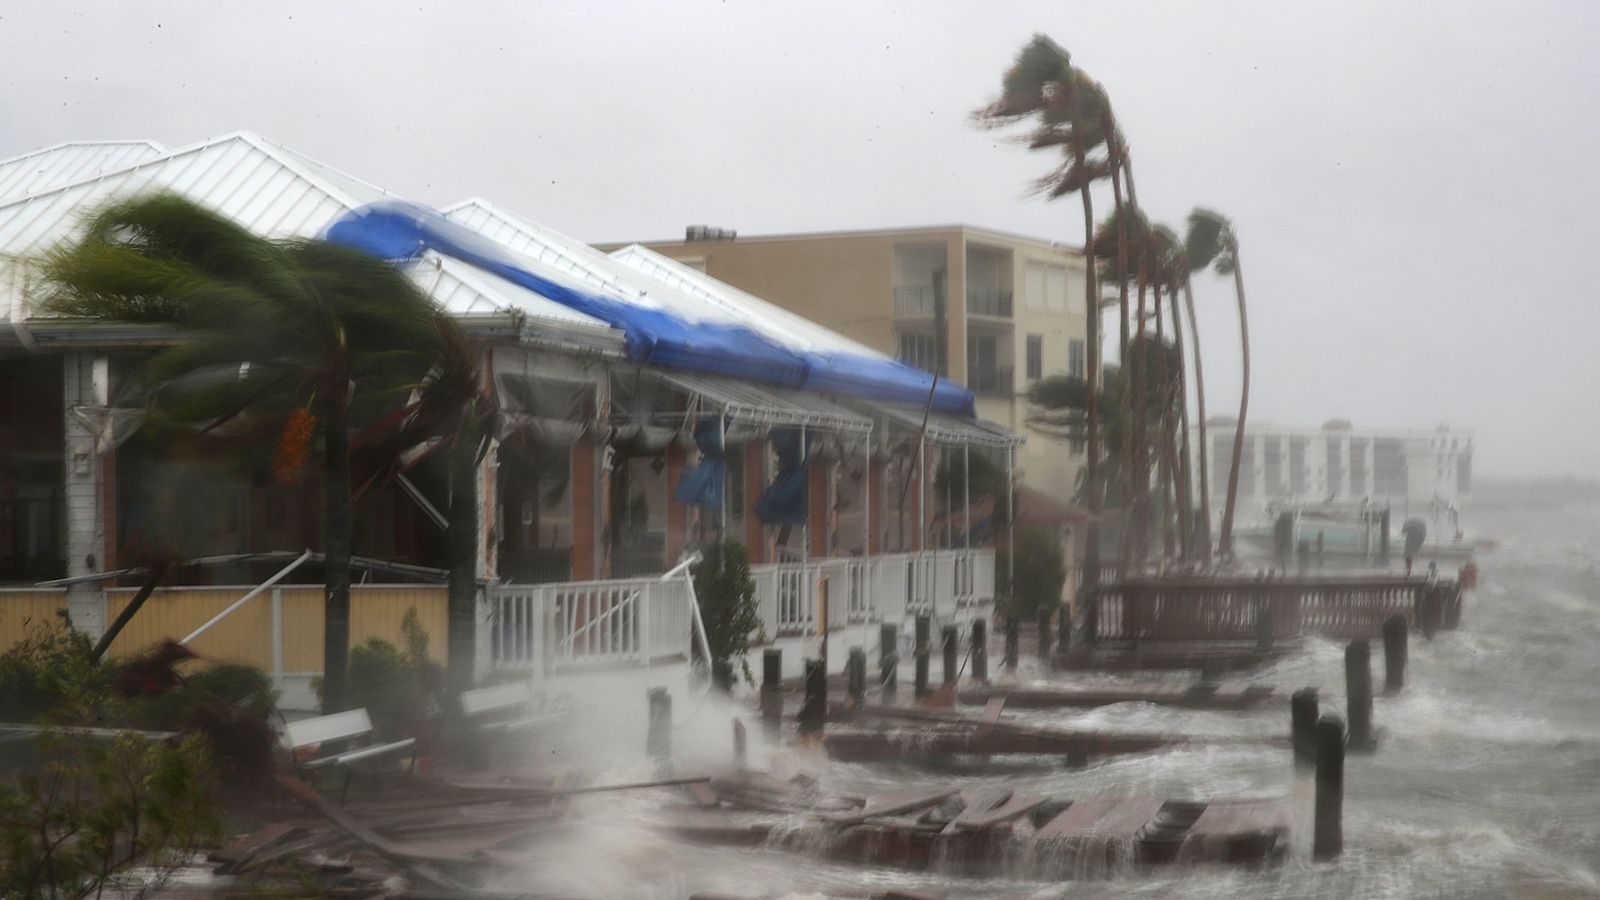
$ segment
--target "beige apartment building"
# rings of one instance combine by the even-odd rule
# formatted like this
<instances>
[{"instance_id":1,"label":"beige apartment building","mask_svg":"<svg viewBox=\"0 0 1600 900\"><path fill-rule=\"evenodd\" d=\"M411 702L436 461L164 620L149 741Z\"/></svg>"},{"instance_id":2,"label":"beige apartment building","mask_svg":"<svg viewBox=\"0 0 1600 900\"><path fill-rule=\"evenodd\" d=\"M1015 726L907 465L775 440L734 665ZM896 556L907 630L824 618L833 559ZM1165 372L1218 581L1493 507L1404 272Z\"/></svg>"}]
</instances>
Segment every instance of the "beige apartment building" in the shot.
<instances>
[{"instance_id":1,"label":"beige apartment building","mask_svg":"<svg viewBox=\"0 0 1600 900\"><path fill-rule=\"evenodd\" d=\"M688 227L684 240L644 242L648 247L868 345L970 387L977 396L977 414L1028 436L1016 460L1026 485L1061 500L1071 500L1084 458L1081 447L1027 429L1026 385L1042 377L1066 372L1083 376L1086 367L1084 261L1081 251L1043 240L962 225L902 229L753 236L700 226Z\"/></svg>"}]
</instances>

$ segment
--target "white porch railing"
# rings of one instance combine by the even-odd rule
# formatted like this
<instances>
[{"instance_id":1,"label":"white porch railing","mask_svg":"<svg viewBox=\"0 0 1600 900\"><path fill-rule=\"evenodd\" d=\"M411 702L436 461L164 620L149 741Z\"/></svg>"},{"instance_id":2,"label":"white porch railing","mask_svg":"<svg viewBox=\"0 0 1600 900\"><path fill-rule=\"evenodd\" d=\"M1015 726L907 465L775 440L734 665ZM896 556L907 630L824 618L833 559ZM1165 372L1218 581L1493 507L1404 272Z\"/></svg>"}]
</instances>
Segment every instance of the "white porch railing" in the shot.
<instances>
[{"instance_id":1,"label":"white porch railing","mask_svg":"<svg viewBox=\"0 0 1600 900\"><path fill-rule=\"evenodd\" d=\"M824 596L827 602L829 627L872 621L898 622L923 614L937 618L948 617L969 606L991 602L994 595L995 558L992 550L945 550L916 553L887 554L869 558L841 558L752 566L760 615L767 634L774 637L815 632Z\"/></svg>"},{"instance_id":2,"label":"white porch railing","mask_svg":"<svg viewBox=\"0 0 1600 900\"><path fill-rule=\"evenodd\" d=\"M505 585L489 588L491 665L542 673L570 667L643 664L666 658L686 658L689 652L693 623L688 585L684 579L664 580L648 578L538 585Z\"/></svg>"}]
</instances>

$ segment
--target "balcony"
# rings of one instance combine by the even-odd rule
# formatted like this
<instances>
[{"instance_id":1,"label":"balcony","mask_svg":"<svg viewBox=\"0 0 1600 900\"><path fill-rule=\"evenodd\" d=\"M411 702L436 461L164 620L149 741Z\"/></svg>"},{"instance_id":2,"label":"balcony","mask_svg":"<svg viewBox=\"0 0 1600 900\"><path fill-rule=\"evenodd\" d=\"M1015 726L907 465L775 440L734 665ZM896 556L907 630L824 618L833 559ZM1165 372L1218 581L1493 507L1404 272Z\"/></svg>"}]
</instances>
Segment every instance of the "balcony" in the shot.
<instances>
[{"instance_id":1,"label":"balcony","mask_svg":"<svg viewBox=\"0 0 1600 900\"><path fill-rule=\"evenodd\" d=\"M931 285L921 286L897 287L893 288L894 312L896 316L934 316L936 309L936 289Z\"/></svg>"},{"instance_id":2,"label":"balcony","mask_svg":"<svg viewBox=\"0 0 1600 900\"><path fill-rule=\"evenodd\" d=\"M969 287L966 296L966 309L969 314L997 318L1008 318L1012 317L1013 292L1009 290L993 289L977 289Z\"/></svg>"},{"instance_id":3,"label":"balcony","mask_svg":"<svg viewBox=\"0 0 1600 900\"><path fill-rule=\"evenodd\" d=\"M969 366L967 386L976 394L984 396L1009 396L1015 393L1013 373L1014 369L1009 366L1002 367L998 366L974 367Z\"/></svg>"}]
</instances>

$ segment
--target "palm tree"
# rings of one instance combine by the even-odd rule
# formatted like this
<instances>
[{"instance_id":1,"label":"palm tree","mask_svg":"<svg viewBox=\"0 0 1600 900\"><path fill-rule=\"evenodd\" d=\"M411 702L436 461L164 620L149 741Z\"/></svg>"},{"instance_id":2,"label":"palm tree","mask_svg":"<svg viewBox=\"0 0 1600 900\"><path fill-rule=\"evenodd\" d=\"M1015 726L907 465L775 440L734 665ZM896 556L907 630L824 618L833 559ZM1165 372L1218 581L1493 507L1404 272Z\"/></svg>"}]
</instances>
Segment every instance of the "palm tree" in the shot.
<instances>
[{"instance_id":1,"label":"palm tree","mask_svg":"<svg viewBox=\"0 0 1600 900\"><path fill-rule=\"evenodd\" d=\"M1231 557L1231 531L1234 518L1247 415L1250 370L1246 300L1237 238L1231 222L1221 214L1207 209L1195 208L1188 218L1189 226L1186 245L1191 264L1197 269L1210 265L1219 274L1233 276L1240 323L1242 372L1240 407L1236 425L1228 487L1218 540L1218 553L1227 558Z\"/></svg>"},{"instance_id":2,"label":"palm tree","mask_svg":"<svg viewBox=\"0 0 1600 900\"><path fill-rule=\"evenodd\" d=\"M1174 352L1178 362L1177 437L1172 451L1176 459L1176 477L1177 509L1180 520L1179 534L1184 559L1205 555L1197 547L1199 537L1194 528L1193 499L1193 479L1191 465L1187 398L1188 369L1186 365L1185 340L1179 308L1179 293L1187 282L1189 265L1185 247L1172 230L1164 226L1157 226L1153 229L1156 243L1161 249L1158 261L1158 281L1166 286L1174 337Z\"/></svg>"},{"instance_id":3,"label":"palm tree","mask_svg":"<svg viewBox=\"0 0 1600 900\"><path fill-rule=\"evenodd\" d=\"M61 315L174 325L184 339L151 354L140 373L151 398L145 427L189 447L247 458L260 446L277 444L276 471L290 475L320 434L324 493L323 543L325 583L324 709L335 712L346 707L352 520L350 432L353 420L377 419L422 380L433 361L438 335L434 306L398 270L364 253L313 239L267 240L179 196L158 195L117 202L92 216L83 237L47 254L42 269L53 289L46 307Z\"/></svg>"},{"instance_id":4,"label":"palm tree","mask_svg":"<svg viewBox=\"0 0 1600 900\"><path fill-rule=\"evenodd\" d=\"M1035 189L1051 201L1074 191L1080 194L1084 223L1085 272L1087 367L1087 454L1085 480L1091 484L1097 483L1100 451L1100 413L1098 406L1100 355L1098 287L1096 281L1094 219L1091 186L1094 181L1111 176L1113 167L1109 158L1090 156L1107 142L1108 101L1100 85L1072 65L1069 52L1044 35L1034 35L1003 76L1000 98L973 113L977 124L994 129L1033 119L1033 126L1024 138L1030 150L1060 148L1066 157L1058 167L1035 183ZM1088 529L1085 565L1092 578L1098 576L1098 525L1092 522ZM1099 510L1099 493L1091 492L1091 510Z\"/></svg>"},{"instance_id":5,"label":"palm tree","mask_svg":"<svg viewBox=\"0 0 1600 900\"><path fill-rule=\"evenodd\" d=\"M1198 480L1200 504L1199 533L1195 536L1196 556L1203 560L1209 558L1211 551L1210 529L1211 518L1210 497L1210 474L1204 386L1200 334L1197 325L1192 289L1192 272L1205 268L1205 263L1196 264L1188 254L1186 241L1183 249L1182 265L1178 273L1181 279L1186 315L1193 344L1192 354L1197 406ZM1187 448L1184 455L1187 461L1188 455Z\"/></svg>"}]
</instances>

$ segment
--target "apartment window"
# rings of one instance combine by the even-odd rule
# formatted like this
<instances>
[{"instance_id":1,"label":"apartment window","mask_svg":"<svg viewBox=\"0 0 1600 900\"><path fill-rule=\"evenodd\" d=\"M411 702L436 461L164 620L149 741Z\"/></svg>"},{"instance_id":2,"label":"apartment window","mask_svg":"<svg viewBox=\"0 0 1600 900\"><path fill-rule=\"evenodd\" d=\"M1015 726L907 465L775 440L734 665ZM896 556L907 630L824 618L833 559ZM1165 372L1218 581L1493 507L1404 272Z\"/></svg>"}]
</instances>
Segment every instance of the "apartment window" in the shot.
<instances>
[{"instance_id":1,"label":"apartment window","mask_svg":"<svg viewBox=\"0 0 1600 900\"><path fill-rule=\"evenodd\" d=\"M1069 376L1082 379L1086 377L1085 343L1081 340L1071 339L1068 344L1068 364L1067 368Z\"/></svg>"},{"instance_id":2,"label":"apartment window","mask_svg":"<svg viewBox=\"0 0 1600 900\"><path fill-rule=\"evenodd\" d=\"M1068 270L1063 266L1039 262L1027 262L1024 267L1024 306L1029 309L1056 312L1067 312L1070 305L1080 307L1076 311L1082 312L1081 304L1071 304L1068 293Z\"/></svg>"},{"instance_id":3,"label":"apartment window","mask_svg":"<svg viewBox=\"0 0 1600 900\"><path fill-rule=\"evenodd\" d=\"M900 332L898 338L898 359L929 372L937 371L937 346L933 334L918 332Z\"/></svg>"},{"instance_id":4,"label":"apartment window","mask_svg":"<svg viewBox=\"0 0 1600 900\"><path fill-rule=\"evenodd\" d=\"M1042 336L1036 335L1028 335L1026 339L1026 377L1030 380L1037 380L1042 378Z\"/></svg>"}]
</instances>

